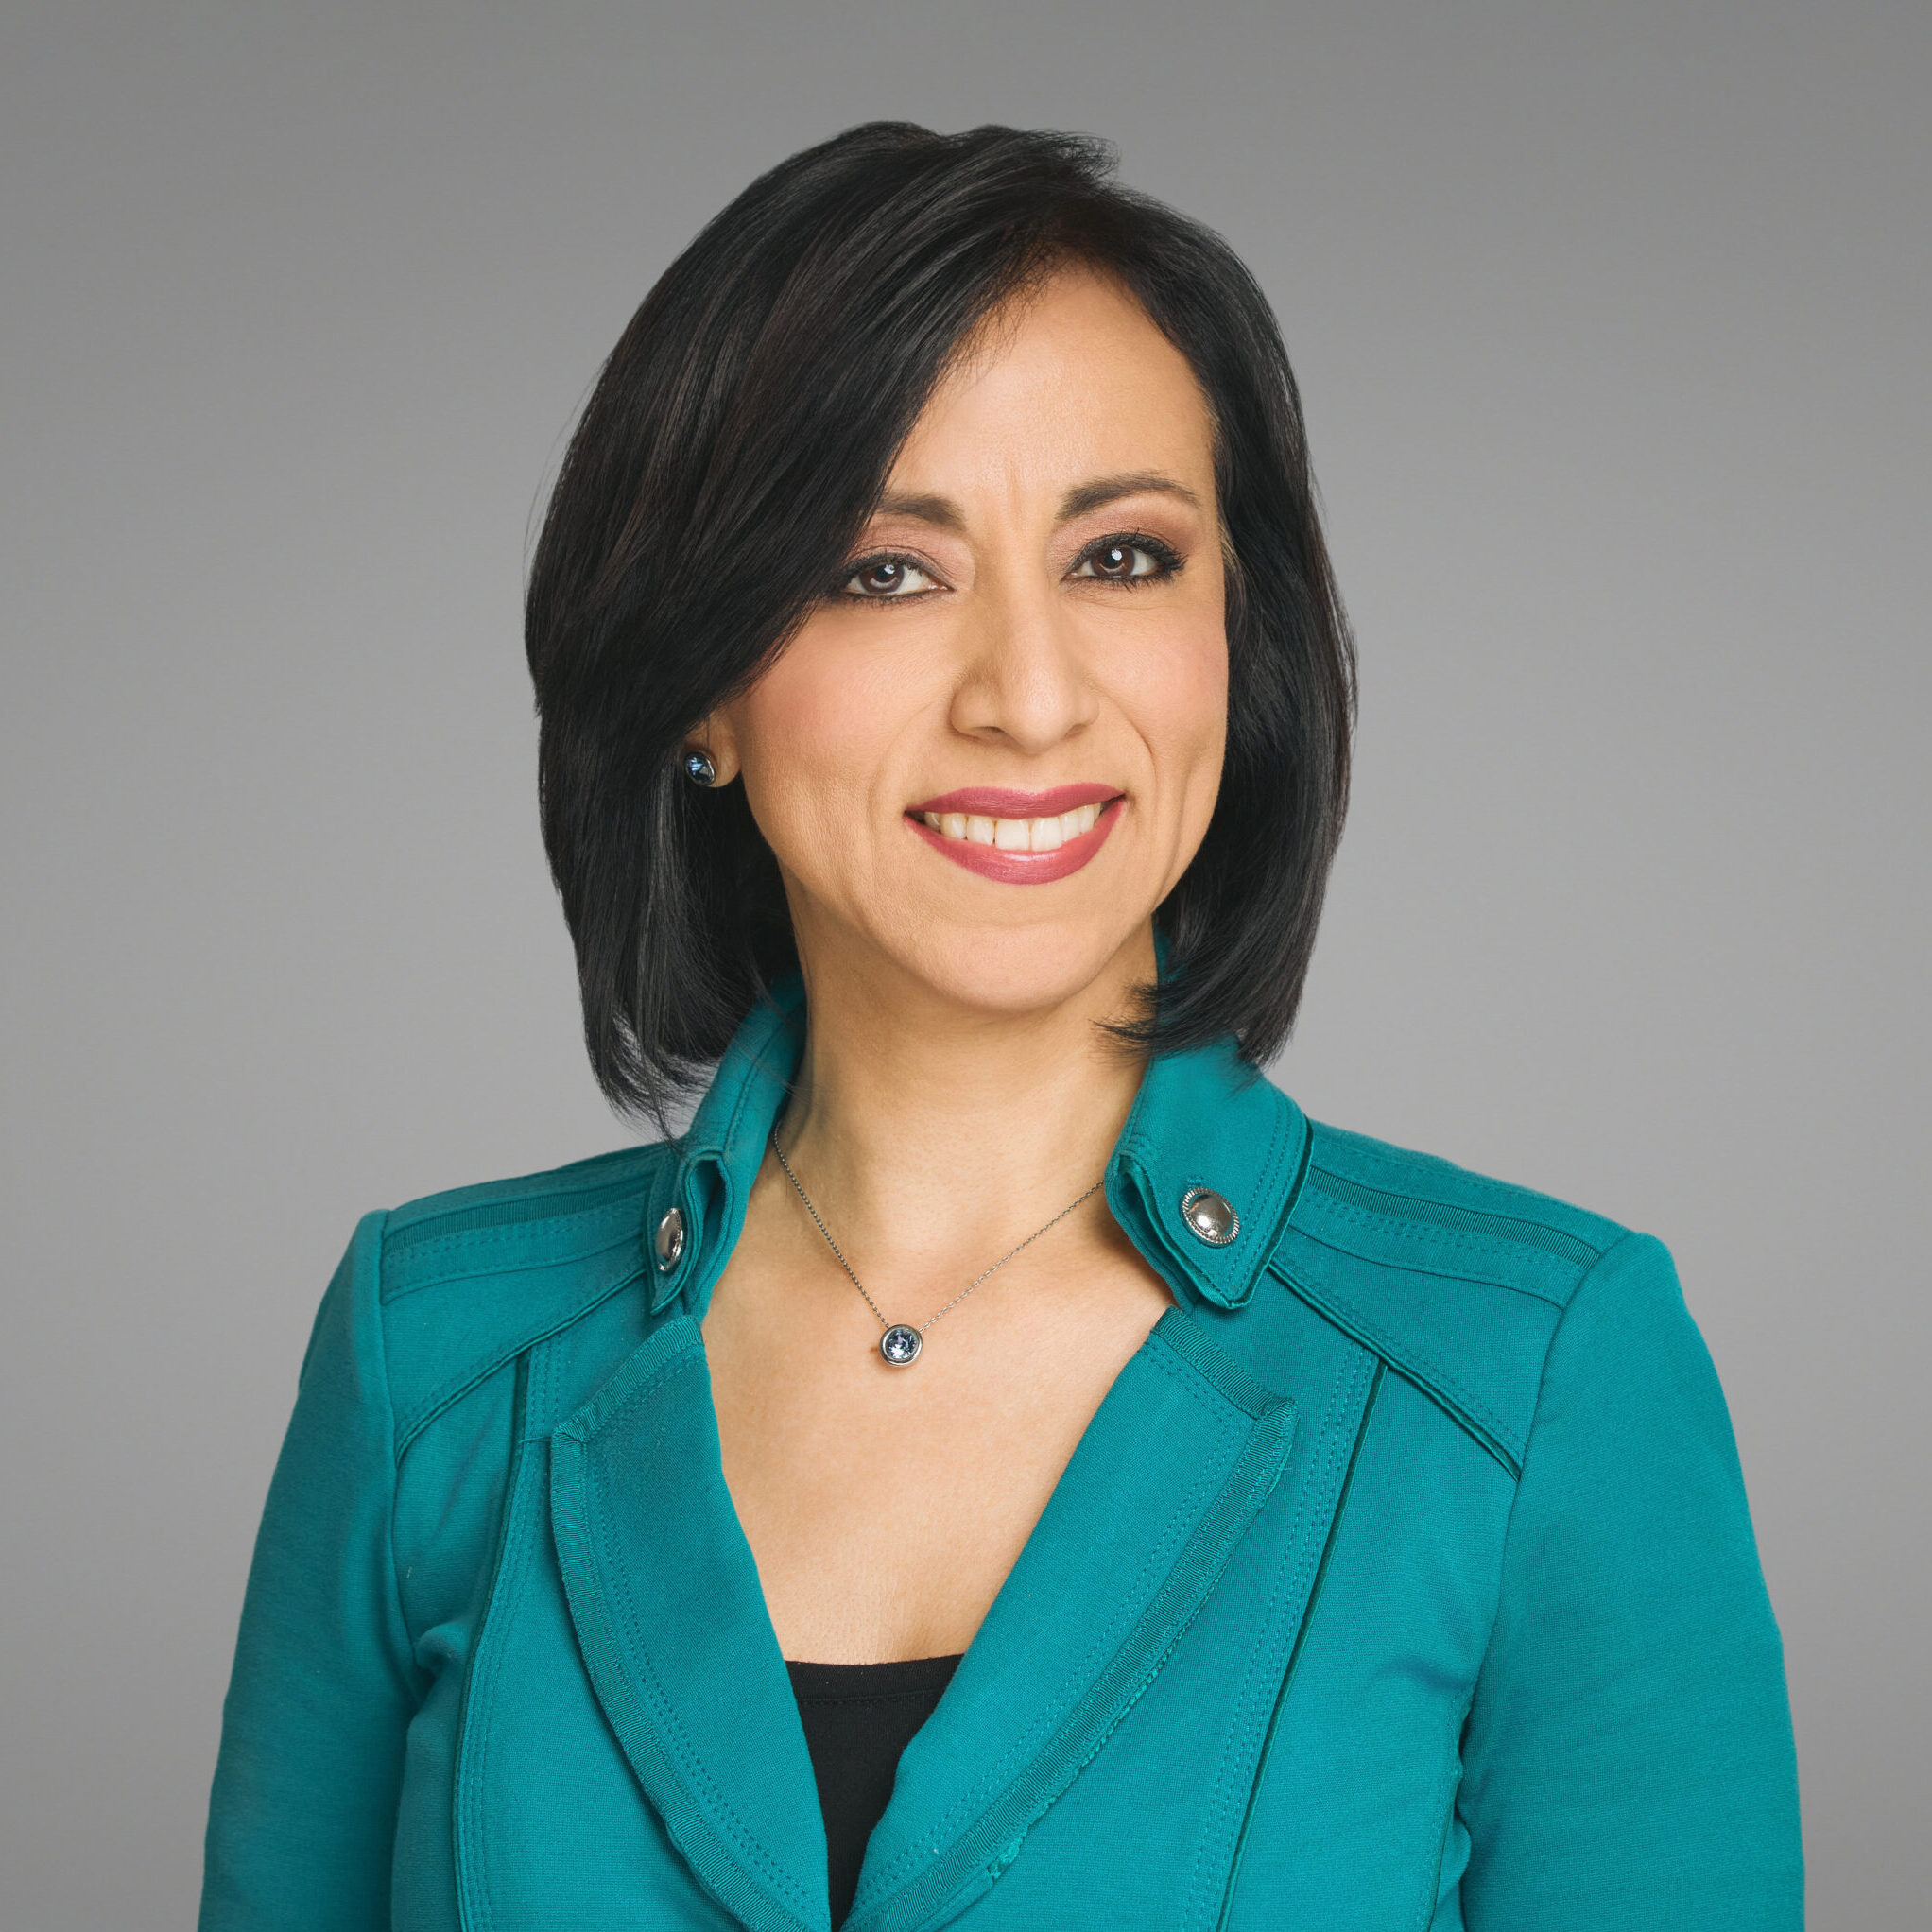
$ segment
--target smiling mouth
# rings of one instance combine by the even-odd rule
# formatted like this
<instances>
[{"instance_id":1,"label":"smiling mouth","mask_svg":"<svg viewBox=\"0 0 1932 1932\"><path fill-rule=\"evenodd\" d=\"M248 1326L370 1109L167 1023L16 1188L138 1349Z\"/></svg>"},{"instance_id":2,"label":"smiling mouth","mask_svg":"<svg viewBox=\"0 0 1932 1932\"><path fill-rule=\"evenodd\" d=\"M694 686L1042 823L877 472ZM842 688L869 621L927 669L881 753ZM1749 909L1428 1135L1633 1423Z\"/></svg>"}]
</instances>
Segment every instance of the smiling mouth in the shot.
<instances>
[{"instance_id":1,"label":"smiling mouth","mask_svg":"<svg viewBox=\"0 0 1932 1932\"><path fill-rule=\"evenodd\" d=\"M1085 866L1101 848L1126 802L1124 794L1103 785L1083 783L1033 793L993 787L969 788L930 799L906 811L906 821L927 845L964 869L1002 883L1041 884L1066 877Z\"/></svg>"},{"instance_id":2,"label":"smiling mouth","mask_svg":"<svg viewBox=\"0 0 1932 1932\"><path fill-rule=\"evenodd\" d=\"M1089 802L1060 814L1026 818L1003 817L959 812L923 812L921 817L923 823L945 839L991 847L1003 852L1052 852L1094 830L1104 807L1098 802Z\"/></svg>"}]
</instances>

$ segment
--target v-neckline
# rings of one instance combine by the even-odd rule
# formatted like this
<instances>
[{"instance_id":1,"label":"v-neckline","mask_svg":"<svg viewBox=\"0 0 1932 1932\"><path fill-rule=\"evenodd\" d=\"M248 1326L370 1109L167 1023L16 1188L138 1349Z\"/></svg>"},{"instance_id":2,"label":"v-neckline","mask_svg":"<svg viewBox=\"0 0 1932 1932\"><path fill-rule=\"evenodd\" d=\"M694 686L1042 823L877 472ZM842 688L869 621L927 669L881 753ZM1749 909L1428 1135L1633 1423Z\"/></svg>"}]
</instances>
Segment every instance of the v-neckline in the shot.
<instances>
[{"instance_id":1,"label":"v-neckline","mask_svg":"<svg viewBox=\"0 0 1932 1932\"><path fill-rule=\"evenodd\" d=\"M1287 1465L1296 1405L1247 1371L1218 1328L1251 1300L1291 1213L1307 1167L1311 1133L1299 1109L1221 1041L1150 1061L1106 1173L1109 1209L1177 1298L1112 1380L931 1717L906 1748L889 1804L871 1840L850 1923L853 1932L907 1932L960 1909L995 1880L1032 1824L1071 1783L1157 1676ZM748 1015L672 1161L653 1168L643 1217L653 1331L551 1439L551 1527L579 1648L608 1721L660 1817L701 1882L747 1927L823 1932L825 1845L811 1766L752 1555L725 1482L700 1321L737 1238L767 1132L796 1069L802 1040L803 982L792 972ZM1204 1190L1215 1192L1233 1229L1225 1243L1204 1236L1186 1213Z\"/></svg>"},{"instance_id":2,"label":"v-neckline","mask_svg":"<svg viewBox=\"0 0 1932 1932\"><path fill-rule=\"evenodd\" d=\"M852 1932L908 1932L946 1901L991 1881L1002 1854L1070 1782L1156 1674L1282 1473L1293 1430L1293 1403L1256 1382L1197 1321L1171 1306L1111 1383L932 1716L906 1748L890 1801L870 1841L851 1919ZM635 1771L699 1876L749 1927L826 1932L825 1841L812 1765L751 1552L725 1484L704 1348L697 1322L681 1312L664 1320L596 1395L553 1435L551 1519L571 1613L598 1699Z\"/></svg>"}]
</instances>

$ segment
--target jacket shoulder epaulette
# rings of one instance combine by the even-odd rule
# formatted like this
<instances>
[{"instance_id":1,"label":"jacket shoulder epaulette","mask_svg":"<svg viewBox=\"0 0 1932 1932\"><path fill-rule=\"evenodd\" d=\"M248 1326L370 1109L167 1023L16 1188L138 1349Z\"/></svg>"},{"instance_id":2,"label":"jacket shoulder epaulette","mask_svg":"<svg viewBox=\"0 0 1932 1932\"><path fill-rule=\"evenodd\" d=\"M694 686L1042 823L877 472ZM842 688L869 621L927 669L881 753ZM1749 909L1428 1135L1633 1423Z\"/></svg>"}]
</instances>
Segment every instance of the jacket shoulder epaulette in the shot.
<instances>
[{"instance_id":1,"label":"jacket shoulder epaulette","mask_svg":"<svg viewBox=\"0 0 1932 1932\"><path fill-rule=\"evenodd\" d=\"M1447 1161L1314 1122L1306 1176L1270 1267L1287 1285L1443 1406L1515 1474L1520 1473L1550 1342L1573 1294L1598 1260L1630 1232L1619 1224L1540 1193L1470 1172Z\"/></svg>"},{"instance_id":2,"label":"jacket shoulder epaulette","mask_svg":"<svg viewBox=\"0 0 1932 1932\"><path fill-rule=\"evenodd\" d=\"M429 1420L533 1343L565 1325L642 1274L647 1261L642 1219L653 1178L675 1150L669 1143L653 1143L601 1154L556 1169L437 1193L390 1211L382 1220L380 1283L384 1341L399 1456Z\"/></svg>"}]
</instances>

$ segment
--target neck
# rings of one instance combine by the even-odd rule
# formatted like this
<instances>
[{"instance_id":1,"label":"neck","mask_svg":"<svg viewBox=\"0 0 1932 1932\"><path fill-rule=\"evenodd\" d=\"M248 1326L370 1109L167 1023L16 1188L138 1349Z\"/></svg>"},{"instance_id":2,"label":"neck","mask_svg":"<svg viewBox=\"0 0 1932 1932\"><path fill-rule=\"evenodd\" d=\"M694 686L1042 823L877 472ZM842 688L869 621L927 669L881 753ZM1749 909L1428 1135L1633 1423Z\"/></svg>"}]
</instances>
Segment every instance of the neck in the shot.
<instances>
[{"instance_id":1,"label":"neck","mask_svg":"<svg viewBox=\"0 0 1932 1932\"><path fill-rule=\"evenodd\" d=\"M1124 949L1095 982L1067 1002L1017 1014L976 1011L904 989L888 992L857 975L815 972L806 958L808 1033L794 1093L779 1129L787 1158L848 1250L885 1251L915 1265L1010 1245L1082 1194L1103 1172L1138 1091L1146 1061L1102 1031L1098 1023L1129 1014L1131 986L1154 977L1155 958L1150 927Z\"/></svg>"}]
</instances>

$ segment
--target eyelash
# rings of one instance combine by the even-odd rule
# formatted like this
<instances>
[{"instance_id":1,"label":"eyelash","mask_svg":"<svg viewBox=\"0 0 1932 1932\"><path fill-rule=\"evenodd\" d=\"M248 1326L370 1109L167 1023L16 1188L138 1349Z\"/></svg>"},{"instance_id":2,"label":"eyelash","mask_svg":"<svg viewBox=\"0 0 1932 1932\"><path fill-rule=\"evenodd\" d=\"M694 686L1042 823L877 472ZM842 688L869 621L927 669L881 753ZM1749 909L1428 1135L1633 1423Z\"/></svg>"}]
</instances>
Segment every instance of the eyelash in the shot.
<instances>
[{"instance_id":1,"label":"eyelash","mask_svg":"<svg viewBox=\"0 0 1932 1932\"><path fill-rule=\"evenodd\" d=\"M1165 580L1180 573L1185 561L1169 543L1146 532L1127 531L1108 534L1085 546L1075 561L1075 569L1094 556L1110 548L1138 549L1147 553L1156 567L1143 576L1125 578L1090 578L1133 587Z\"/></svg>"},{"instance_id":2,"label":"eyelash","mask_svg":"<svg viewBox=\"0 0 1932 1932\"><path fill-rule=\"evenodd\" d=\"M1170 579L1183 568L1185 560L1166 542L1145 532L1122 531L1099 537L1084 547L1073 561L1069 576L1094 557L1114 547L1142 550L1156 567L1142 576L1129 578L1092 577L1086 579L1133 589ZM881 564L895 563L908 566L933 578L939 574L908 552L880 551L856 558L842 567L832 588L832 595L852 602L876 604L919 601L932 593L919 592L898 596L870 595L845 588L855 577Z\"/></svg>"}]
</instances>

